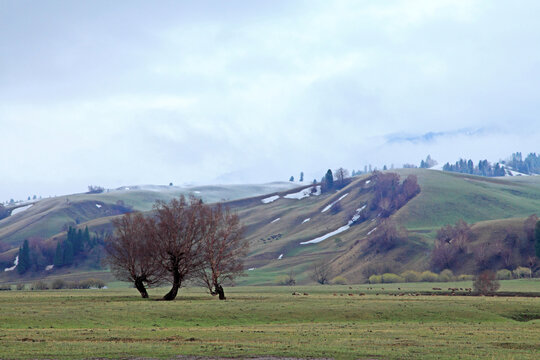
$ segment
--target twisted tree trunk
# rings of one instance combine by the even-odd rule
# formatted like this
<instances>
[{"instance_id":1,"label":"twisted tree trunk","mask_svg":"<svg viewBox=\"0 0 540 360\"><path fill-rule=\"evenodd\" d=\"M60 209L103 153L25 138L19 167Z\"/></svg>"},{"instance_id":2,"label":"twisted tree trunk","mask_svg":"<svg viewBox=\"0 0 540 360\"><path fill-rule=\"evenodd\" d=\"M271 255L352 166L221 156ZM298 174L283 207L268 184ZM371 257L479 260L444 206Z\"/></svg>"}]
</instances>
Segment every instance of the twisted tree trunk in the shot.
<instances>
[{"instance_id":1,"label":"twisted tree trunk","mask_svg":"<svg viewBox=\"0 0 540 360\"><path fill-rule=\"evenodd\" d=\"M162 300L169 301L174 300L176 297L178 293L179 287L180 289L182 279L180 273L176 268L173 272L173 282L171 290L164 296Z\"/></svg>"},{"instance_id":2,"label":"twisted tree trunk","mask_svg":"<svg viewBox=\"0 0 540 360\"><path fill-rule=\"evenodd\" d=\"M147 298L149 297L142 278L136 278L134 283L136 288L140 293L142 297L143 298Z\"/></svg>"},{"instance_id":3,"label":"twisted tree trunk","mask_svg":"<svg viewBox=\"0 0 540 360\"><path fill-rule=\"evenodd\" d=\"M223 287L219 284L215 284L215 294L216 292L219 296L219 299L222 300L226 300Z\"/></svg>"}]
</instances>

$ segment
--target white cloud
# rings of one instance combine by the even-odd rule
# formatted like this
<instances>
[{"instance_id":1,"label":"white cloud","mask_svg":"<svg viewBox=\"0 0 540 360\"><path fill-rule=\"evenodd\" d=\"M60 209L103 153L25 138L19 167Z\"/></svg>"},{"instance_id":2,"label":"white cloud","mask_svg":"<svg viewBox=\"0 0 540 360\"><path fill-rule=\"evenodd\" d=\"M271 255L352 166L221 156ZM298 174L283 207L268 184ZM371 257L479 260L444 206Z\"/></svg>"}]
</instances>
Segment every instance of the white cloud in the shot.
<instances>
[{"instance_id":1,"label":"white cloud","mask_svg":"<svg viewBox=\"0 0 540 360\"><path fill-rule=\"evenodd\" d=\"M539 78L540 51L537 47L540 31L535 15L540 6L534 1L524 1L519 8L502 2L480 1L402 1L274 2L270 4L246 2L161 4L96 2L93 7L78 3L60 6L46 2L27 10L13 2L0 16L0 29L5 35L0 44L11 56L0 57L0 127L5 150L0 155L0 199L25 195L24 186L58 192L82 189L90 183L114 186L137 183L206 182L216 179L239 182L285 179L303 170L308 178L319 178L327 167L362 168L364 164L416 162L427 154L449 161L459 156L479 157L502 156L501 152L535 151L540 136L534 125L538 116L536 88ZM428 143L387 144L388 134L451 133L463 128L496 128L490 133L447 137Z\"/></svg>"}]
</instances>

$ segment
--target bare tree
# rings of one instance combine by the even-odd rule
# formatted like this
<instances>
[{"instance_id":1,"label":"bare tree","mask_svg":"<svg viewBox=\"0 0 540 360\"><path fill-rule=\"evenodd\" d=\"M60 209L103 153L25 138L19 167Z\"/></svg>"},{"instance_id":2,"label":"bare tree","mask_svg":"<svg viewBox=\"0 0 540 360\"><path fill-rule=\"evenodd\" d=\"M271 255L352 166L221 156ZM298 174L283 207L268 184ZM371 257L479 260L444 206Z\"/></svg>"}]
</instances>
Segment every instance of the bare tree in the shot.
<instances>
[{"instance_id":1,"label":"bare tree","mask_svg":"<svg viewBox=\"0 0 540 360\"><path fill-rule=\"evenodd\" d=\"M114 235L107 236L105 247L107 254L106 262L117 279L132 282L143 298L148 298L146 287L156 285L160 283L163 275L160 265L156 260L153 242L151 240L153 230L143 215L139 213L133 214L129 213L120 218L113 220L115 231Z\"/></svg>"},{"instance_id":2,"label":"bare tree","mask_svg":"<svg viewBox=\"0 0 540 360\"><path fill-rule=\"evenodd\" d=\"M312 271L311 278L318 283L324 285L324 284L328 284L329 280L330 272L330 267L325 263L322 262L314 264Z\"/></svg>"},{"instance_id":3,"label":"bare tree","mask_svg":"<svg viewBox=\"0 0 540 360\"><path fill-rule=\"evenodd\" d=\"M243 236L243 228L240 224L238 216L230 212L229 209L225 209L219 204L214 207L206 206L202 213L206 220L206 224L205 235L199 247L199 254L201 257L202 263L198 270L199 279L206 285L212 295L219 295L220 300L226 299L222 284L226 281L231 281L237 276L243 272L243 259L247 253L248 245L247 241Z\"/></svg>"},{"instance_id":4,"label":"bare tree","mask_svg":"<svg viewBox=\"0 0 540 360\"><path fill-rule=\"evenodd\" d=\"M487 270L476 276L473 282L473 286L475 291L483 295L489 295L495 293L499 289L500 285L499 281L496 279L496 275L493 271Z\"/></svg>"},{"instance_id":5,"label":"bare tree","mask_svg":"<svg viewBox=\"0 0 540 360\"><path fill-rule=\"evenodd\" d=\"M158 249L156 255L163 269L173 277L168 279L172 284L171 290L164 296L162 300L174 300L183 282L189 278L202 263L201 256L197 256L203 239L205 235L207 218L203 216L204 207L202 201L192 196L188 202L182 195L179 199L174 199L169 203L159 202L155 204L156 217L154 221L154 241Z\"/></svg>"},{"instance_id":6,"label":"bare tree","mask_svg":"<svg viewBox=\"0 0 540 360\"><path fill-rule=\"evenodd\" d=\"M345 185L345 179L349 177L349 173L348 170L341 167L334 171L334 176L336 180L337 185L341 188L342 187Z\"/></svg>"}]
</instances>

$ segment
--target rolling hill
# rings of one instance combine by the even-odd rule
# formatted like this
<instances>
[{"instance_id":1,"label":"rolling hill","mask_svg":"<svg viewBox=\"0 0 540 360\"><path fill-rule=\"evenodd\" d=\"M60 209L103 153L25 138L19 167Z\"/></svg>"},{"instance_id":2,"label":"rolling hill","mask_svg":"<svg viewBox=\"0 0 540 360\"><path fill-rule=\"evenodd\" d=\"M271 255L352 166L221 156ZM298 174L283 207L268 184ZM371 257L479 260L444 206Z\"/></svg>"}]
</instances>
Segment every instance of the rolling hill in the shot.
<instances>
[{"instance_id":1,"label":"rolling hill","mask_svg":"<svg viewBox=\"0 0 540 360\"><path fill-rule=\"evenodd\" d=\"M475 251L502 245L510 235L513 239L512 266L524 265L530 252L523 226L526 217L540 211L540 177L519 177L489 178L423 169L402 169L396 171L404 180L409 174L417 177L421 191L390 216L393 223L407 232L390 246L383 247L376 242L382 231L380 211L372 207L376 183L372 175L355 177L342 189L321 193L318 187L287 183L226 187L203 187L186 189L162 187L138 187L101 194L83 194L44 200L22 212L0 221L0 241L4 249L0 256L0 265L10 266L23 238L40 236L53 244L64 237L67 224L89 227L91 232L109 231L111 218L131 209L148 211L156 199L165 201L178 195L191 193L202 197L207 202L226 200L227 205L237 212L245 226L245 234L250 243L250 252L246 262L246 277L239 279L240 284L270 284L277 276L293 272L299 283L310 282L310 274L313 264L323 262L329 265L332 276L343 275L351 282L363 282L371 273L400 272L407 269L423 270L430 269L430 258L437 230L446 224L453 224L461 219L472 225L468 252L452 270L456 273L473 273L478 269ZM503 261L493 253L488 266L502 267ZM79 270L85 272L89 268L83 262Z\"/></svg>"}]
</instances>

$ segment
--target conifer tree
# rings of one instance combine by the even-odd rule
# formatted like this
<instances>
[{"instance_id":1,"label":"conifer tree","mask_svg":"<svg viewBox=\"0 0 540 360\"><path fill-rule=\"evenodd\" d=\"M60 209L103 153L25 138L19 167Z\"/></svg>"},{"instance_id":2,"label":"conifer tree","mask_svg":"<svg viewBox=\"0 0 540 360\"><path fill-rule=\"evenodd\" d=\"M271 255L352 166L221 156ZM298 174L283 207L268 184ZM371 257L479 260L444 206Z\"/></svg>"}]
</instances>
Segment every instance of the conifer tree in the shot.
<instances>
[{"instance_id":1,"label":"conifer tree","mask_svg":"<svg viewBox=\"0 0 540 360\"><path fill-rule=\"evenodd\" d=\"M59 267L63 266L63 252L62 243L58 241L57 245L53 263L55 267Z\"/></svg>"},{"instance_id":2,"label":"conifer tree","mask_svg":"<svg viewBox=\"0 0 540 360\"><path fill-rule=\"evenodd\" d=\"M30 256L30 252L28 240L25 240L22 247L20 248L17 269L18 273L21 274L25 273L26 271L30 269L31 265Z\"/></svg>"},{"instance_id":3,"label":"conifer tree","mask_svg":"<svg viewBox=\"0 0 540 360\"><path fill-rule=\"evenodd\" d=\"M331 170L329 168L325 175L325 184L327 189L329 189L333 188L333 174Z\"/></svg>"},{"instance_id":4,"label":"conifer tree","mask_svg":"<svg viewBox=\"0 0 540 360\"><path fill-rule=\"evenodd\" d=\"M85 245L89 245L90 241L90 236L88 226L86 226L83 235L82 243L82 247L83 249Z\"/></svg>"},{"instance_id":5,"label":"conifer tree","mask_svg":"<svg viewBox=\"0 0 540 360\"><path fill-rule=\"evenodd\" d=\"M536 224L535 231L535 249L536 255L539 259L540 257L540 222L539 220Z\"/></svg>"},{"instance_id":6,"label":"conifer tree","mask_svg":"<svg viewBox=\"0 0 540 360\"><path fill-rule=\"evenodd\" d=\"M72 241L66 240L63 244L63 264L66 265L71 265L73 262L74 254Z\"/></svg>"},{"instance_id":7,"label":"conifer tree","mask_svg":"<svg viewBox=\"0 0 540 360\"><path fill-rule=\"evenodd\" d=\"M300 177L299 181L302 182L303 182L304 178L304 173L302 172L300 173Z\"/></svg>"}]
</instances>

